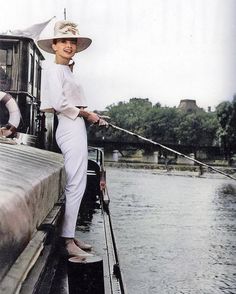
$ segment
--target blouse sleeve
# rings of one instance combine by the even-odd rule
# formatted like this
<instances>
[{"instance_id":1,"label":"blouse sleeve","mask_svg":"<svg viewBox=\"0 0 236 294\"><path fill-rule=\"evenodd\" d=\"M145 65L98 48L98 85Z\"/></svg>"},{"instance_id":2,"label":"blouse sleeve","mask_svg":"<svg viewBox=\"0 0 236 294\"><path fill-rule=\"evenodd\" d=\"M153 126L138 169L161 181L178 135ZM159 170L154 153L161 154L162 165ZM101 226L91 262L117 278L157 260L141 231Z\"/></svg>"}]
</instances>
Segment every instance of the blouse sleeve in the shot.
<instances>
[{"instance_id":1,"label":"blouse sleeve","mask_svg":"<svg viewBox=\"0 0 236 294\"><path fill-rule=\"evenodd\" d=\"M42 88L41 92L42 100L42 104L46 105L50 105L53 108L58 112L61 113L69 118L75 120L78 115L80 110L76 107L69 103L64 94L63 93L63 72L58 68L53 67L52 69L48 68L48 69L43 70L42 77ZM40 107L43 108L43 105Z\"/></svg>"}]
</instances>

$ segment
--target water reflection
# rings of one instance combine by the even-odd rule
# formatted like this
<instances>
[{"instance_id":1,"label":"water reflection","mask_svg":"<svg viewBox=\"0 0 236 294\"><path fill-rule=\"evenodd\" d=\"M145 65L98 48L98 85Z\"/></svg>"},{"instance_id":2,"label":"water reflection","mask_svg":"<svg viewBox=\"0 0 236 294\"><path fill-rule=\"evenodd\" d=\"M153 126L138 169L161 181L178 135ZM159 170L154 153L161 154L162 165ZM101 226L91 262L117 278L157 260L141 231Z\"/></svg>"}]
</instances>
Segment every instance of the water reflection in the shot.
<instances>
[{"instance_id":1,"label":"water reflection","mask_svg":"<svg viewBox=\"0 0 236 294\"><path fill-rule=\"evenodd\" d=\"M236 254L235 250L236 238L236 184L228 179L212 179L193 177L158 175L148 170L140 170L108 168L107 172L110 194L112 199L111 204L112 217L122 265L124 269L128 291L129 294L165 293L204 293L208 294L229 293L236 293Z\"/></svg>"}]
</instances>

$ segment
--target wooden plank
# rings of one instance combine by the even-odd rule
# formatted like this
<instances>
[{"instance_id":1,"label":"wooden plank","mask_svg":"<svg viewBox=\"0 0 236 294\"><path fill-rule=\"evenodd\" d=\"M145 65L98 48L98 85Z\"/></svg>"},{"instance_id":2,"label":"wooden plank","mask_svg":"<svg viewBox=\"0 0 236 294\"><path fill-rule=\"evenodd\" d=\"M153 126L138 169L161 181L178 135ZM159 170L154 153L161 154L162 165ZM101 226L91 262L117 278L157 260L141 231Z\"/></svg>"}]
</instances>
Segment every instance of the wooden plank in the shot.
<instances>
[{"instance_id":1,"label":"wooden plank","mask_svg":"<svg viewBox=\"0 0 236 294\"><path fill-rule=\"evenodd\" d=\"M44 247L44 242L46 235L46 233L42 231L37 231L34 236L20 256L18 257L16 261L8 272L7 274L1 282L0 291L1 294L18 294L21 288L23 282L27 276L29 272L34 265L38 258Z\"/></svg>"}]
</instances>

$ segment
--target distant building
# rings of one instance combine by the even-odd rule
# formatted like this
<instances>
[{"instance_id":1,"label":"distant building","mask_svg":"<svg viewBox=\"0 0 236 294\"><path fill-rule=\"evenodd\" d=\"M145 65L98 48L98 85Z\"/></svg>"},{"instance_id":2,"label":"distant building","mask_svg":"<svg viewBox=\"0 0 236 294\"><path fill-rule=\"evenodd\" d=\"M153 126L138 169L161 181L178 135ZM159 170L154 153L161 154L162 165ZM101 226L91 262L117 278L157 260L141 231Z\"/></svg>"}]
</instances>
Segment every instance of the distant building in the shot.
<instances>
[{"instance_id":1,"label":"distant building","mask_svg":"<svg viewBox=\"0 0 236 294\"><path fill-rule=\"evenodd\" d=\"M192 112L201 111L202 109L197 106L196 101L197 100L187 99L184 99L180 100L180 105L179 103L178 109L180 109L186 112Z\"/></svg>"}]
</instances>

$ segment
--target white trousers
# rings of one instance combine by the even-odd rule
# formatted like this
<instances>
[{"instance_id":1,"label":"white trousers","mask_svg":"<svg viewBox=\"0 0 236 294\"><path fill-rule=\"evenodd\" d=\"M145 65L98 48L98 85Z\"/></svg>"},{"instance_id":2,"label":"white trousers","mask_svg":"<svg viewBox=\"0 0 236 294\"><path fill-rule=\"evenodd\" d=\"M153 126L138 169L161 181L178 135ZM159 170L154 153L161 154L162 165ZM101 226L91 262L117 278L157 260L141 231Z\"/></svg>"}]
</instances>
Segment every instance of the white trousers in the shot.
<instances>
[{"instance_id":1,"label":"white trousers","mask_svg":"<svg viewBox=\"0 0 236 294\"><path fill-rule=\"evenodd\" d=\"M66 175L67 179L66 178L65 195L66 199L65 204L65 212L62 225L61 237L74 238L77 218L80 205L86 187L87 173L88 152L87 147L87 134L85 124L83 118L78 117L74 121L60 114L58 116L58 126L56 132L56 140L58 145L62 152L64 158Z\"/></svg>"}]
</instances>

